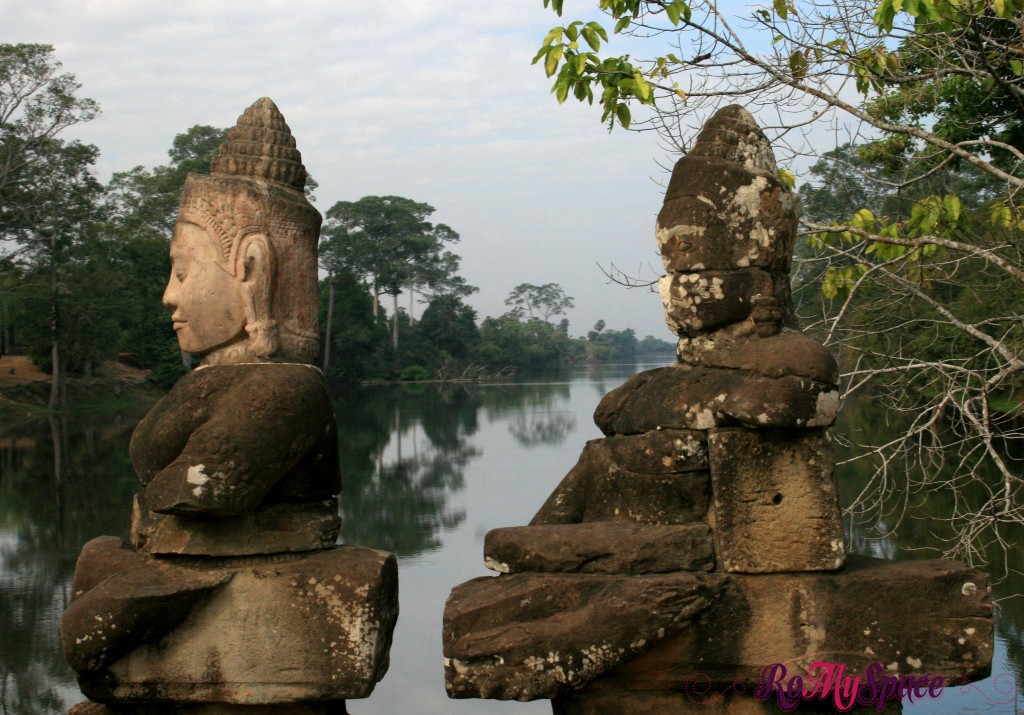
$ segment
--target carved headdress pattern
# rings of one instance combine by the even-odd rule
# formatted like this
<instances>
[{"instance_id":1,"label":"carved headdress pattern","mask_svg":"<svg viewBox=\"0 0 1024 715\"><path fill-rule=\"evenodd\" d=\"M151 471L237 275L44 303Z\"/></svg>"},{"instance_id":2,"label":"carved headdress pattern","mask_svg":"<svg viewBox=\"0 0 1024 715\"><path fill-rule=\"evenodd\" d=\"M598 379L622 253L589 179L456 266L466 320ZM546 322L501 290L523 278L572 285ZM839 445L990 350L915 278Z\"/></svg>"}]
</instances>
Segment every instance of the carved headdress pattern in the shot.
<instances>
[{"instance_id":1,"label":"carved headdress pattern","mask_svg":"<svg viewBox=\"0 0 1024 715\"><path fill-rule=\"evenodd\" d=\"M264 96L251 105L238 120L237 125L228 132L227 139L221 146L211 165L211 173L215 175L235 176L251 178L263 178L283 184L300 192L304 190L307 174L289 127L274 102Z\"/></svg>"}]
</instances>

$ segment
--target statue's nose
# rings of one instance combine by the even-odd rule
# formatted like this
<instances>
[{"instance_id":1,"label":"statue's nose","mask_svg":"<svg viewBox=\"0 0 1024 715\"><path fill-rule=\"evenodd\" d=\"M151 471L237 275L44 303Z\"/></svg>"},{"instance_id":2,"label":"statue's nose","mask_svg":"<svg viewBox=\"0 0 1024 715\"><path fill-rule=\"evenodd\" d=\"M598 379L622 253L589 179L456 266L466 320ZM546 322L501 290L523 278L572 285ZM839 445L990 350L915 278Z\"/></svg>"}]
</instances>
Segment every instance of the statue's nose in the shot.
<instances>
[{"instance_id":1,"label":"statue's nose","mask_svg":"<svg viewBox=\"0 0 1024 715\"><path fill-rule=\"evenodd\" d=\"M168 282L162 297L162 303L166 306L173 309L177 307L178 303L178 282L173 275Z\"/></svg>"}]
</instances>

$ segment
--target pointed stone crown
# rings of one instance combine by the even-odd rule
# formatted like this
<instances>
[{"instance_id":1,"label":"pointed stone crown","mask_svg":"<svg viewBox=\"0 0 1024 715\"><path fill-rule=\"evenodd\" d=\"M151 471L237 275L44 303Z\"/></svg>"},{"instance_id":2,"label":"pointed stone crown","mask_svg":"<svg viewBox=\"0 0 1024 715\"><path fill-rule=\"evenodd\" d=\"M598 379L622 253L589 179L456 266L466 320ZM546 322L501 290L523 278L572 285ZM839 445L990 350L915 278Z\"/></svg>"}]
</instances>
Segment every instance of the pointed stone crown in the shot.
<instances>
[{"instance_id":1,"label":"pointed stone crown","mask_svg":"<svg viewBox=\"0 0 1024 715\"><path fill-rule=\"evenodd\" d=\"M730 105L718 111L707 123L698 136L688 156L718 159L737 164L749 169L766 171L771 174L777 176L778 170L770 143L751 114L745 109L737 105Z\"/></svg>"},{"instance_id":2,"label":"pointed stone crown","mask_svg":"<svg viewBox=\"0 0 1024 715\"><path fill-rule=\"evenodd\" d=\"M226 141L219 147L218 154L212 161L210 174L270 180L301 192L305 186L307 174L289 127L275 103L266 96L251 104L239 118L235 127L229 130Z\"/></svg>"}]
</instances>

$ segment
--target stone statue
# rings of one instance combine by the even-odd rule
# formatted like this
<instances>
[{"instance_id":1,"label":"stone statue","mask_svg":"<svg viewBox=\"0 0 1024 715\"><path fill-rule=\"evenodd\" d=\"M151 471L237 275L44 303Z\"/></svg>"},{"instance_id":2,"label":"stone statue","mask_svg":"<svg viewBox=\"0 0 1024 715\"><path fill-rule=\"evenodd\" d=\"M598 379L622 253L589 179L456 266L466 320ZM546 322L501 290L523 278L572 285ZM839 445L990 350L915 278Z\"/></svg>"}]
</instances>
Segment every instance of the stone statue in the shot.
<instances>
[{"instance_id":1,"label":"stone statue","mask_svg":"<svg viewBox=\"0 0 1024 715\"><path fill-rule=\"evenodd\" d=\"M340 524L336 500L340 487L336 425L322 373L311 364L318 354L317 244L321 217L302 194L307 176L289 129L274 103L264 97L246 110L221 147L208 176L188 176L171 245L172 270L164 296L182 350L200 357L199 367L182 378L136 427L129 453L144 490L135 498L130 545L104 536L85 545L76 570L74 599L62 620L63 646L87 696L127 714L125 703L146 703L138 712L221 712L217 707L320 702L301 713L344 712L343 699L368 696L387 668L391 634L397 615L397 567L393 555L354 546L334 547Z\"/></svg>"},{"instance_id":2,"label":"stone statue","mask_svg":"<svg viewBox=\"0 0 1024 715\"><path fill-rule=\"evenodd\" d=\"M627 715L703 712L775 712L773 705L751 699L763 667L776 662L805 677L815 661L835 661L858 673L876 660L895 670L971 678L987 675L992 651L991 607L984 575L950 561L899 563L846 555L829 432L839 406L837 363L823 346L798 330L788 280L800 203L779 177L770 145L748 112L735 106L718 111L674 169L655 231L667 274L659 283L667 324L678 337L677 364L639 373L602 398L593 418L606 437L588 442L576 463L527 526L492 530L484 542L485 565L502 575L457 585L446 603L444 633L446 684L450 696L526 700L549 698L557 715Z\"/></svg>"}]
</instances>

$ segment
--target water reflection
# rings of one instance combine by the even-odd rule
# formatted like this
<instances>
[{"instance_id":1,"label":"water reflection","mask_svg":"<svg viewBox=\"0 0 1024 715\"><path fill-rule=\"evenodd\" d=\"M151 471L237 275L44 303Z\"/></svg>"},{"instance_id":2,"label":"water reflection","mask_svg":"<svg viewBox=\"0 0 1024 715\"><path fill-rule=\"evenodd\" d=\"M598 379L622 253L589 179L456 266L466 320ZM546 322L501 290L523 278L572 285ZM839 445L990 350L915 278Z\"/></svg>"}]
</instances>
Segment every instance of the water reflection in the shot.
<instances>
[{"instance_id":1,"label":"water reflection","mask_svg":"<svg viewBox=\"0 0 1024 715\"><path fill-rule=\"evenodd\" d=\"M131 498L136 482L127 457L127 444L137 416L116 414L97 419L66 416L4 424L0 437L0 667L0 712L24 715L63 712L77 687L73 675L61 658L57 622L68 602L76 555L82 543L103 533L125 533Z\"/></svg>"},{"instance_id":2,"label":"water reflection","mask_svg":"<svg viewBox=\"0 0 1024 715\"><path fill-rule=\"evenodd\" d=\"M465 487L465 466L481 452L469 440L478 430L477 417L481 404L479 392L471 386L443 385L428 388L424 386L386 386L336 400L343 488L340 502L343 542L369 545L396 553L401 558L437 550L441 544L438 533L456 528L466 519L465 509L451 509L448 498Z\"/></svg>"}]
</instances>

